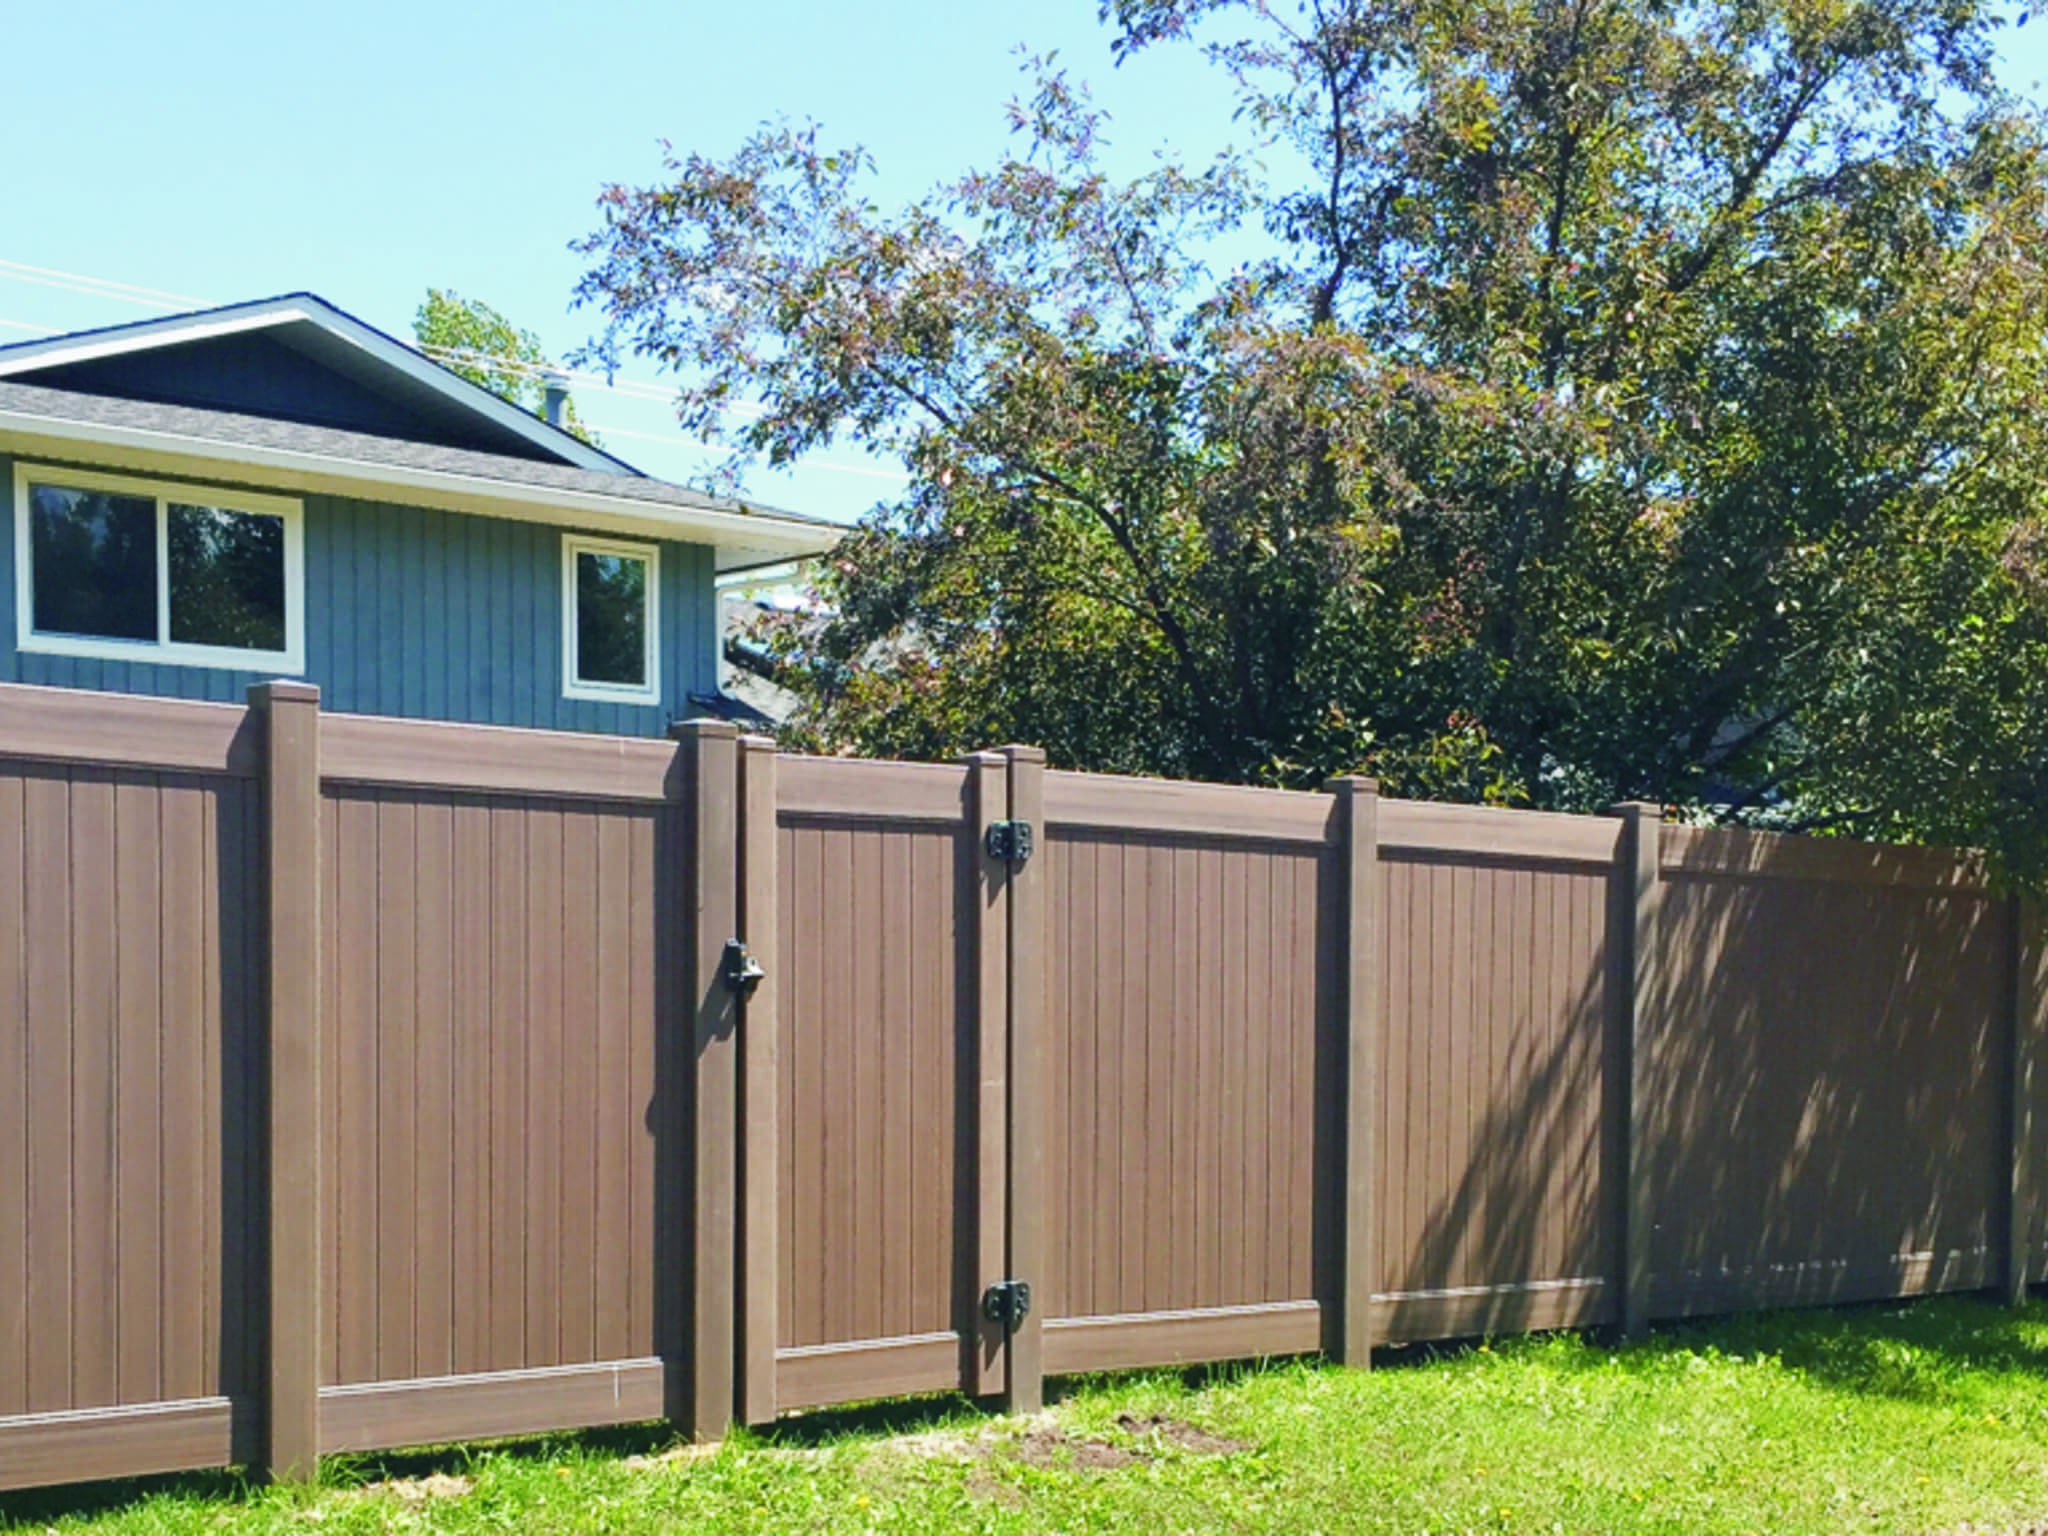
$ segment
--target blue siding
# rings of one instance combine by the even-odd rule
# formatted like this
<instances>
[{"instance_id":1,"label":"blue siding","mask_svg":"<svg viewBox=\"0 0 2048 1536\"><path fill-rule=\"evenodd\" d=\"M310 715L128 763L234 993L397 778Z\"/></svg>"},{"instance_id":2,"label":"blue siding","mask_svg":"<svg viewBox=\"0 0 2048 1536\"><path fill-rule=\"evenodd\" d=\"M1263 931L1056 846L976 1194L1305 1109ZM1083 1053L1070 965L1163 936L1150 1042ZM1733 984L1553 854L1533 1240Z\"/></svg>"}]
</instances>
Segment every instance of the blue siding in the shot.
<instances>
[{"instance_id":1,"label":"blue siding","mask_svg":"<svg viewBox=\"0 0 2048 1536\"><path fill-rule=\"evenodd\" d=\"M669 721L699 713L687 695L714 691L716 676L713 552L707 546L661 541L661 706L575 701L562 697L562 534L574 525L545 525L315 495L304 498L307 680L321 686L324 707L336 711L629 735L661 735ZM22 653L15 648L13 464L0 457L0 505L6 512L0 562L0 681L239 702L248 683L268 674Z\"/></svg>"}]
</instances>

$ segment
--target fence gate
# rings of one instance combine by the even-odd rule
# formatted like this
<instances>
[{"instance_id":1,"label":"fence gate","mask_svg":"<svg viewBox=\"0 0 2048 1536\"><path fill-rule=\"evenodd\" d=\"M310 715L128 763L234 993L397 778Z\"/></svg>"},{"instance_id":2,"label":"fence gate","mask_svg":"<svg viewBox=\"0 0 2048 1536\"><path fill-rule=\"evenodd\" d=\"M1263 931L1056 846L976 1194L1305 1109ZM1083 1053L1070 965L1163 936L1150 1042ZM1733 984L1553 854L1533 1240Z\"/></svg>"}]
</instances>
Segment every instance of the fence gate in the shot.
<instances>
[{"instance_id":1,"label":"fence gate","mask_svg":"<svg viewBox=\"0 0 2048 1536\"><path fill-rule=\"evenodd\" d=\"M1004 1393L1021 1338L1035 1321L1016 1316L1011 1222L1010 921L1021 874L989 829L1010 819L1010 773L1031 754L982 754L956 766L777 757L770 742L749 740L742 745L741 926L745 948L728 963L758 966L740 1026L742 1135L739 1396L743 1417L758 1424L789 1408L931 1390ZM1036 1370L1018 1373L1015 1392L1036 1395Z\"/></svg>"}]
</instances>

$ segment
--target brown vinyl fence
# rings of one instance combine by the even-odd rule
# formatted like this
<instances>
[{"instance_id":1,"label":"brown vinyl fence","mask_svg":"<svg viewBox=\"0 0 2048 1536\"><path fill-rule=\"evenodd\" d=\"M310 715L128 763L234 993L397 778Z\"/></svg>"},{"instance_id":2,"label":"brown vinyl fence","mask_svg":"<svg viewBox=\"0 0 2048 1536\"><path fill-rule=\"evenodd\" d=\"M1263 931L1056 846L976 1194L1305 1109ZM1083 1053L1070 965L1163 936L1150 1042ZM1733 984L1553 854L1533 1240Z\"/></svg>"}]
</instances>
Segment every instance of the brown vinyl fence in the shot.
<instances>
[{"instance_id":1,"label":"brown vinyl fence","mask_svg":"<svg viewBox=\"0 0 2048 1536\"><path fill-rule=\"evenodd\" d=\"M241 1463L304 1474L320 1453L668 1418L699 1436L803 1406L941 1389L1036 1404L1046 1375L1318 1350L1363 1366L1373 1344L1819 1302L2025 1285L2048 1269L2040 1204L2048 954L2037 919L1958 855L1672 827L1642 806L1587 819L1386 801L1359 779L1317 796L1050 772L1030 748L933 765L797 759L709 722L654 743L320 714L312 688L270 683L239 708L0 686L0 1487Z\"/></svg>"}]
</instances>

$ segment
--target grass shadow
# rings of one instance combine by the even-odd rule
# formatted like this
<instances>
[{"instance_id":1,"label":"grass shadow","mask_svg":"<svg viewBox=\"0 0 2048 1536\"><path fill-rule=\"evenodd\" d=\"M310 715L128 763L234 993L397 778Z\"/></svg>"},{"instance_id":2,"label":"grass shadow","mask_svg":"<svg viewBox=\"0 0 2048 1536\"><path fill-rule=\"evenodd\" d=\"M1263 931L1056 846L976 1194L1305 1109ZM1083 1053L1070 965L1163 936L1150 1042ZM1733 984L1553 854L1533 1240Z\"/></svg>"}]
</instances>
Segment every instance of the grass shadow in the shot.
<instances>
[{"instance_id":1,"label":"grass shadow","mask_svg":"<svg viewBox=\"0 0 2048 1536\"><path fill-rule=\"evenodd\" d=\"M814 1449L849 1437L903 1435L938 1429L986 1413L987 1407L973 1399L957 1393L800 1411L752 1431L757 1442L767 1447L783 1449Z\"/></svg>"},{"instance_id":2,"label":"grass shadow","mask_svg":"<svg viewBox=\"0 0 2048 1536\"><path fill-rule=\"evenodd\" d=\"M227 1506L244 1504L261 1490L240 1471L225 1470L174 1474L70 1484L0 1493L0 1532L42 1529L61 1519L109 1517L160 1498L202 1500Z\"/></svg>"},{"instance_id":3,"label":"grass shadow","mask_svg":"<svg viewBox=\"0 0 2048 1536\"><path fill-rule=\"evenodd\" d=\"M680 1437L674 1427L661 1421L524 1437L332 1456L322 1462L322 1484L346 1489L386 1481L408 1481L436 1475L465 1476L486 1459L541 1463L654 1454L676 1445Z\"/></svg>"},{"instance_id":4,"label":"grass shadow","mask_svg":"<svg viewBox=\"0 0 2048 1536\"><path fill-rule=\"evenodd\" d=\"M1927 1402L1950 1395L1957 1379L1970 1373L2048 1375L2048 1300L2038 1294L2018 1311L1988 1296L1967 1294L1792 1309L1658 1323L1644 1340L1622 1343L1602 1331L1561 1331L1588 1347L1552 1361L1553 1368L1591 1370L1652 1366L1674 1356L1714 1351L1724 1355L1775 1359L1783 1368L1828 1389L1872 1397ZM1499 1341L1473 1338L1412 1344L1375 1351L1374 1369L1413 1370L1467 1357Z\"/></svg>"},{"instance_id":5,"label":"grass shadow","mask_svg":"<svg viewBox=\"0 0 2048 1536\"><path fill-rule=\"evenodd\" d=\"M1709 1343L1729 1353L1768 1354L1802 1376L1836 1390L1900 1400L1930 1401L1950 1394L1955 1378L1965 1373L2048 1375L2048 1346L2038 1340L2048 1319L2048 1304L2036 1297L2018 1310L1982 1296L1954 1296L1913 1303L1883 1302L1828 1309L1743 1316L1671 1330L1674 1343Z\"/></svg>"}]
</instances>

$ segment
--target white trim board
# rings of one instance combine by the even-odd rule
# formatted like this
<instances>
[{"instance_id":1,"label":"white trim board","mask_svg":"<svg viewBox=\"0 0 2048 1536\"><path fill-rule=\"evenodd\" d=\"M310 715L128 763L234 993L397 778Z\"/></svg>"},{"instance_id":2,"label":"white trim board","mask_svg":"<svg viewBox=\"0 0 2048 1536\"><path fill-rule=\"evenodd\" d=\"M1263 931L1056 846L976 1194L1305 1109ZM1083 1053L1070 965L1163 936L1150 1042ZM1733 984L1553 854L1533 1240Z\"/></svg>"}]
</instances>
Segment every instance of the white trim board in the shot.
<instances>
[{"instance_id":1,"label":"white trim board","mask_svg":"<svg viewBox=\"0 0 2048 1536\"><path fill-rule=\"evenodd\" d=\"M306 452L191 438L185 435L77 421L0 408L0 451L25 457L75 459L83 455L116 469L205 479L222 477L287 492L320 492L358 499L389 500L441 510L560 525L571 522L601 531L713 545L720 570L823 553L836 545L845 530L773 514L650 503L622 496L545 487L450 472L365 463Z\"/></svg>"}]
</instances>

